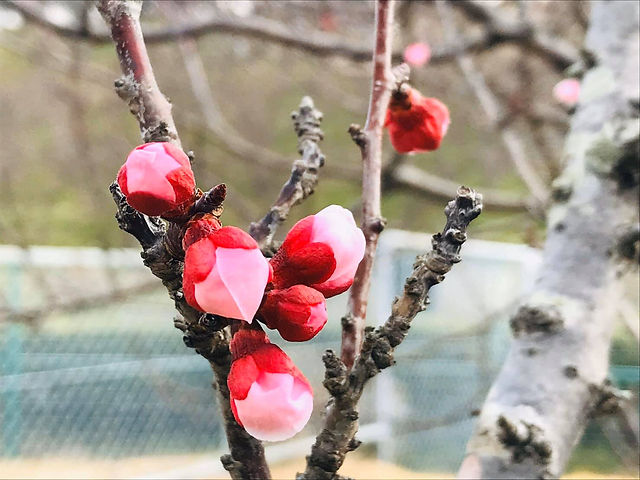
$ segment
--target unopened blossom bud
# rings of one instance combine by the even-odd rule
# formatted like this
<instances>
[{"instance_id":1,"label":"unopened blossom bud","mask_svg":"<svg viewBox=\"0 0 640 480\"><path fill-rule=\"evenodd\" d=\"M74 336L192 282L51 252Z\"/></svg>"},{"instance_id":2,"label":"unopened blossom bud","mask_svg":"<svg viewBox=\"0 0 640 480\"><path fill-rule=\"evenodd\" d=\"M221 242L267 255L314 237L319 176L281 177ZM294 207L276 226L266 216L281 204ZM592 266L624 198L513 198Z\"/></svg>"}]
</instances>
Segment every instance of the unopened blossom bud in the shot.
<instances>
[{"instance_id":1,"label":"unopened blossom bud","mask_svg":"<svg viewBox=\"0 0 640 480\"><path fill-rule=\"evenodd\" d=\"M410 65L416 67L420 67L426 65L429 61L431 57L431 50L430 46L426 43L417 42L419 43L413 43L409 45L405 48L403 56L405 61Z\"/></svg>"},{"instance_id":2,"label":"unopened blossom bud","mask_svg":"<svg viewBox=\"0 0 640 480\"><path fill-rule=\"evenodd\" d=\"M231 408L236 420L251 435L259 440L270 441L279 441L286 440L302 430L308 421L313 410L313 393L309 382L293 363L291 359L278 347L270 343L265 334L260 330L240 328L235 334L230 344L233 360L227 382L229 388Z\"/></svg>"},{"instance_id":3,"label":"unopened blossom bud","mask_svg":"<svg viewBox=\"0 0 640 480\"><path fill-rule=\"evenodd\" d=\"M260 320L269 328L278 330L283 339L290 341L298 342L310 340L323 328L327 321L327 315L325 298L319 291L304 285L295 285L286 289L277 289L267 292L257 315Z\"/></svg>"},{"instance_id":4,"label":"unopened blossom bud","mask_svg":"<svg viewBox=\"0 0 640 480\"><path fill-rule=\"evenodd\" d=\"M186 300L192 306L200 311L246 321L251 323L260 304L270 275L269 264L262 254L255 240L242 230L232 226L226 226L215 230L191 244L186 244L183 279L183 288ZM194 239L201 232L195 232Z\"/></svg>"},{"instance_id":5,"label":"unopened blossom bud","mask_svg":"<svg viewBox=\"0 0 640 480\"><path fill-rule=\"evenodd\" d=\"M141 145L137 147L129 154L125 163L119 171L117 181L129 204L141 213L151 216L164 216L168 218L183 215L195 201L195 181L188 157L185 153L173 144L166 142L155 142Z\"/></svg>"},{"instance_id":6,"label":"unopened blossom bud","mask_svg":"<svg viewBox=\"0 0 640 480\"><path fill-rule=\"evenodd\" d=\"M578 102L581 88L580 82L574 78L569 78L562 80L555 85L553 89L553 97L559 102L569 107L575 106Z\"/></svg>"},{"instance_id":7,"label":"unopened blossom bud","mask_svg":"<svg viewBox=\"0 0 640 480\"><path fill-rule=\"evenodd\" d=\"M271 260L274 287L281 289L298 284L307 285L319 291L327 298L346 291L351 285L358 266L364 254L365 240L362 231L357 227L350 211L338 205L331 205L314 215L302 219L290 230L277 254Z\"/></svg>"},{"instance_id":8,"label":"unopened blossom bud","mask_svg":"<svg viewBox=\"0 0 640 480\"><path fill-rule=\"evenodd\" d=\"M406 85L399 90L393 93L387 110L385 124L388 129L392 146L400 153L408 153L432 151L438 148L449 127L450 121L449 109L437 99L424 97L416 90Z\"/></svg>"}]
</instances>

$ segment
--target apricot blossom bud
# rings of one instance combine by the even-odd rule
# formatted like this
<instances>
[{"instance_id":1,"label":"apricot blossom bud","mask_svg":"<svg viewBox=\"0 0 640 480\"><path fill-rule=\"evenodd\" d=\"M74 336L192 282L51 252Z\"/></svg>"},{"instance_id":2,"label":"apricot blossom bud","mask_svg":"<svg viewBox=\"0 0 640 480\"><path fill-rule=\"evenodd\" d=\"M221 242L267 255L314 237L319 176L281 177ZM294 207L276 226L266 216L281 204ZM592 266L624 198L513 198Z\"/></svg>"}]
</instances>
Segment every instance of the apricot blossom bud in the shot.
<instances>
[{"instance_id":1,"label":"apricot blossom bud","mask_svg":"<svg viewBox=\"0 0 640 480\"><path fill-rule=\"evenodd\" d=\"M555 85L553 89L553 97L559 102L569 107L576 105L579 99L581 86L579 81L574 78L569 78L562 80Z\"/></svg>"},{"instance_id":2,"label":"apricot blossom bud","mask_svg":"<svg viewBox=\"0 0 640 480\"><path fill-rule=\"evenodd\" d=\"M313 391L308 381L291 360L279 347L270 343L263 331L259 330L242 328L235 333L230 345L233 359L227 382L229 388L231 408L236 420L251 435L259 440L270 441L279 441L286 440L302 430L310 418L313 407Z\"/></svg>"},{"instance_id":3,"label":"apricot blossom bud","mask_svg":"<svg viewBox=\"0 0 640 480\"><path fill-rule=\"evenodd\" d=\"M184 214L195 201L195 181L188 157L185 153L173 144L166 142L154 142L141 145L130 152L125 163L119 170L117 181L129 204L141 213L151 216L165 216L170 218Z\"/></svg>"},{"instance_id":4,"label":"apricot blossom bud","mask_svg":"<svg viewBox=\"0 0 640 480\"><path fill-rule=\"evenodd\" d=\"M428 63L431 57L431 48L427 43L417 42L409 45L405 48L403 56L405 61L410 65L416 67L420 67Z\"/></svg>"},{"instance_id":5,"label":"apricot blossom bud","mask_svg":"<svg viewBox=\"0 0 640 480\"><path fill-rule=\"evenodd\" d=\"M319 291L304 285L295 285L286 289L268 291L257 315L259 319L265 323L268 328L277 330L284 340L298 342L310 340L323 328L327 321L327 315L325 298Z\"/></svg>"},{"instance_id":6,"label":"apricot blossom bud","mask_svg":"<svg viewBox=\"0 0 640 480\"><path fill-rule=\"evenodd\" d=\"M290 230L277 254L271 260L274 287L282 289L301 283L319 291L327 298L344 292L351 286L357 268L364 254L365 240L362 231L357 227L350 211L338 205L330 205L316 214L302 219Z\"/></svg>"},{"instance_id":7,"label":"apricot blossom bud","mask_svg":"<svg viewBox=\"0 0 640 480\"><path fill-rule=\"evenodd\" d=\"M449 109L439 99L423 97L417 90L405 85L402 89L393 94L386 113L385 125L388 129L392 146L400 153L408 153L432 151L438 148L449 127L450 121Z\"/></svg>"},{"instance_id":8,"label":"apricot blossom bud","mask_svg":"<svg viewBox=\"0 0 640 480\"><path fill-rule=\"evenodd\" d=\"M260 304L270 275L269 264L262 254L255 240L242 230L232 225L213 230L190 245L187 242L198 237L200 230L185 234L186 253L184 262L183 287L186 300L192 306L200 311L246 321L251 323Z\"/></svg>"}]
</instances>

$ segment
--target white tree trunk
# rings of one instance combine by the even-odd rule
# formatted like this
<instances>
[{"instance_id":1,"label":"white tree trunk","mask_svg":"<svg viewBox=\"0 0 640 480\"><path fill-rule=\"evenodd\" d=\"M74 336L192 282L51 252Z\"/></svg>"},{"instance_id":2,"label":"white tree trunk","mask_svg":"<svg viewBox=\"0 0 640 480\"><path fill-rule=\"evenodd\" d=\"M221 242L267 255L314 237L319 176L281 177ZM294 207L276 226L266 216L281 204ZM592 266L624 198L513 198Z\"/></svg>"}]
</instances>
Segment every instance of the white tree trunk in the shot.
<instances>
[{"instance_id":1,"label":"white tree trunk","mask_svg":"<svg viewBox=\"0 0 640 480\"><path fill-rule=\"evenodd\" d=\"M632 1L594 3L585 46L588 69L583 79L580 103L573 117L565 148L565 170L554 184L554 204L549 214L543 265L532 296L523 303L511 322L514 338L506 361L488 395L467 448L467 455L458 474L462 478L547 478L560 476L589 419L601 409L607 394L608 357L616 303L616 283L622 261L616 245L628 222L637 220L638 198L639 81L638 76L638 26L639 3Z\"/></svg>"}]
</instances>

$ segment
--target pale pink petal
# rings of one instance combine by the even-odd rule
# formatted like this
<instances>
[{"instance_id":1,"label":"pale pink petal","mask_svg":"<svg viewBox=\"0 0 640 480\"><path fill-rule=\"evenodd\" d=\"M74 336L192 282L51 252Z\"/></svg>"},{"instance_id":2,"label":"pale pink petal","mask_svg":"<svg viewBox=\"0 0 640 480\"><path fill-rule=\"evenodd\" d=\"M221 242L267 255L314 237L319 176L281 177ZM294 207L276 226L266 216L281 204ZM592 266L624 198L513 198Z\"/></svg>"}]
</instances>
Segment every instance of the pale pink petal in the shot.
<instances>
[{"instance_id":1,"label":"pale pink petal","mask_svg":"<svg viewBox=\"0 0 640 480\"><path fill-rule=\"evenodd\" d=\"M175 193L172 185L166 177L168 173L181 167L177 161L165 153L161 146L162 152L153 152L158 149L153 145L143 149L133 150L126 160L127 183L127 187L129 194L137 192L152 192L155 196L171 201L175 201Z\"/></svg>"},{"instance_id":2,"label":"pale pink petal","mask_svg":"<svg viewBox=\"0 0 640 480\"><path fill-rule=\"evenodd\" d=\"M314 326L319 325L323 325L326 323L328 316L325 301L315 305L310 306L310 313L305 325Z\"/></svg>"},{"instance_id":3,"label":"pale pink petal","mask_svg":"<svg viewBox=\"0 0 640 480\"><path fill-rule=\"evenodd\" d=\"M349 210L337 205L331 205L322 210L315 215L314 220L311 241L325 243L332 248L336 262L336 267L333 273L326 282L334 282L354 276L357 268L364 254L365 246L365 241L363 233L356 225L353 216Z\"/></svg>"},{"instance_id":4,"label":"pale pink petal","mask_svg":"<svg viewBox=\"0 0 640 480\"><path fill-rule=\"evenodd\" d=\"M431 50L429 45L425 43L414 43L407 46L404 51L404 57L405 61L411 65L416 67L420 67L428 63L431 57Z\"/></svg>"},{"instance_id":5,"label":"pale pink petal","mask_svg":"<svg viewBox=\"0 0 640 480\"><path fill-rule=\"evenodd\" d=\"M580 93L580 82L574 78L570 78L559 81L553 88L553 97L559 102L568 106L573 106L578 102Z\"/></svg>"},{"instance_id":6,"label":"pale pink petal","mask_svg":"<svg viewBox=\"0 0 640 480\"><path fill-rule=\"evenodd\" d=\"M207 277L201 282L194 284L194 295L197 302L201 309L209 313L225 316L226 317L240 319L243 315L237 305L235 300L220 277L218 270L214 265Z\"/></svg>"},{"instance_id":7,"label":"pale pink petal","mask_svg":"<svg viewBox=\"0 0 640 480\"><path fill-rule=\"evenodd\" d=\"M220 277L226 286L241 316L232 317L251 322L260 305L269 276L269 265L259 249L244 249L216 248L216 264L214 268L219 272Z\"/></svg>"},{"instance_id":8,"label":"pale pink petal","mask_svg":"<svg viewBox=\"0 0 640 480\"><path fill-rule=\"evenodd\" d=\"M307 386L289 374L283 373L270 373L262 372L256 382L254 382L244 400L234 400L238 416L247 432L258 439L266 441L280 441L285 440L293 436L301 430L309 420L313 407L313 397Z\"/></svg>"}]
</instances>

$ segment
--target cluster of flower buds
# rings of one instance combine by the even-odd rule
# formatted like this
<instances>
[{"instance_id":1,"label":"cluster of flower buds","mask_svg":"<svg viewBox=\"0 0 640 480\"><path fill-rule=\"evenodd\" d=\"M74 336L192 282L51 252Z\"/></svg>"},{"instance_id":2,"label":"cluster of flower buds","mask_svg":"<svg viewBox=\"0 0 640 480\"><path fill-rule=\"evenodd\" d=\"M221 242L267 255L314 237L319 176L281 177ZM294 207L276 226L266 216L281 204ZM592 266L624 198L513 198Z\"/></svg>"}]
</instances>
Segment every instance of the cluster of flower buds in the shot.
<instances>
[{"instance_id":1,"label":"cluster of flower buds","mask_svg":"<svg viewBox=\"0 0 640 480\"><path fill-rule=\"evenodd\" d=\"M398 153L416 153L436 150L439 146L448 129L450 122L450 116L448 108L438 99L424 97L416 90L406 84L402 85L393 91L387 110L385 124L389 132L391 143Z\"/></svg>"},{"instance_id":2,"label":"cluster of flower buds","mask_svg":"<svg viewBox=\"0 0 640 480\"><path fill-rule=\"evenodd\" d=\"M235 332L231 345L233 362L228 380L232 410L237 421L252 435L260 440L277 441L291 437L302 429L312 413L313 395L309 382L280 348L270 343L264 332L254 319L279 332L284 340L300 342L313 338L327 323L326 298L342 293L350 287L365 250L365 238L349 211L335 204L296 223L275 255L269 262L262 254L256 241L247 233L236 227L223 225L213 213L198 212L196 202L198 195L188 157L176 147L168 143L149 143L133 149L118 175L118 182L129 204L141 213L162 217L182 226L182 247L184 251L183 290L186 301L196 310L237 320L233 325Z\"/></svg>"}]
</instances>

